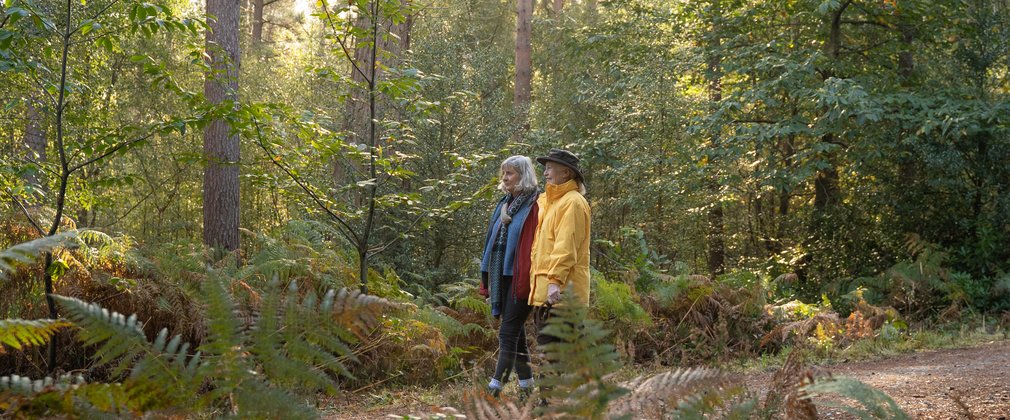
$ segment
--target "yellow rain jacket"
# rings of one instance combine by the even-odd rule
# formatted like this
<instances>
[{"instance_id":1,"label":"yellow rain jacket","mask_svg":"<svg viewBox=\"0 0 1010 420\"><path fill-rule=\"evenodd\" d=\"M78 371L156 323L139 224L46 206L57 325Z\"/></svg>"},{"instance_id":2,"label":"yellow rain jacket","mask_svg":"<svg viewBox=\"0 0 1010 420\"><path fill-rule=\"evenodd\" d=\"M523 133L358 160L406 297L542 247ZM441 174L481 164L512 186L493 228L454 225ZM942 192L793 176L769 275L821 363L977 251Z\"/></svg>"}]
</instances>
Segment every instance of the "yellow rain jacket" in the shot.
<instances>
[{"instance_id":1,"label":"yellow rain jacket","mask_svg":"<svg viewBox=\"0 0 1010 420\"><path fill-rule=\"evenodd\" d=\"M547 303L548 283L558 284L563 294L570 283L576 296L588 306L590 293L590 271L589 267L591 210L587 201L578 190L578 185L573 179L561 185L547 184L545 192L541 194L537 201L539 208L537 230L532 247L531 256L531 292L528 304L535 306L543 306Z\"/></svg>"}]
</instances>

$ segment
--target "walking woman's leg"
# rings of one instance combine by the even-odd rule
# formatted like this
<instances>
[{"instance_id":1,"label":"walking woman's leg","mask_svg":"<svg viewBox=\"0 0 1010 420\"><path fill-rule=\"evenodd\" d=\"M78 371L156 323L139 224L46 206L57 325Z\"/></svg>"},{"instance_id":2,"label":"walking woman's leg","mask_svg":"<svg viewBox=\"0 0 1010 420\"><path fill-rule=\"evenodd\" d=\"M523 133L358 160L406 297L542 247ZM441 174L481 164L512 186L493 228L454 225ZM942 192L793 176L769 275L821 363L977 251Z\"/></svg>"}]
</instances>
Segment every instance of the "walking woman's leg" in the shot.
<instances>
[{"instance_id":1,"label":"walking woman's leg","mask_svg":"<svg viewBox=\"0 0 1010 420\"><path fill-rule=\"evenodd\" d=\"M493 376L492 385L496 382L501 386L508 379L504 377L507 370L511 370L515 363L518 336L525 321L525 316L514 300L511 291L504 300L500 326L499 327L499 354L495 372ZM511 290L511 277L504 277L501 286L507 290Z\"/></svg>"}]
</instances>

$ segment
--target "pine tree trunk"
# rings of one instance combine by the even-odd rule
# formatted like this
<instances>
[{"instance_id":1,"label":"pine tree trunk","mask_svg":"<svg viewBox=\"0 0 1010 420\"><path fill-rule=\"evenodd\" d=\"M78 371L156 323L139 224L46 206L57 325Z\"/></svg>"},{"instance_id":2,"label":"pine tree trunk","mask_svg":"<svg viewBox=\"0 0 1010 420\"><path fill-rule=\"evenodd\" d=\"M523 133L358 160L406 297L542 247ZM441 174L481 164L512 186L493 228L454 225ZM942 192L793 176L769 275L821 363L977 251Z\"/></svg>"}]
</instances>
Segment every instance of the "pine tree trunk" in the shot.
<instances>
[{"instance_id":1,"label":"pine tree trunk","mask_svg":"<svg viewBox=\"0 0 1010 420\"><path fill-rule=\"evenodd\" d=\"M46 148L47 144L45 131L43 128L43 117L37 106L36 102L30 97L26 104L26 122L23 142L25 147L24 150L26 160L40 165L46 161L47 157ZM45 185L39 177L37 172L27 172L23 179L26 185L30 186L39 192L27 198L26 205L31 206L37 204L41 197L41 193L45 190Z\"/></svg>"},{"instance_id":2,"label":"pine tree trunk","mask_svg":"<svg viewBox=\"0 0 1010 420\"><path fill-rule=\"evenodd\" d=\"M825 217L830 208L839 203L841 195L839 173L832 153L824 157L828 165L816 173L814 184L815 190L813 224L814 231L812 237L816 239L820 237L822 225ZM829 37L824 46L826 55L829 59L828 68L822 72L822 80L826 81L835 76L830 67L835 65L839 59L841 48L841 19L847 7L851 4L853 0L847 0L833 13L829 29ZM835 133L826 133L821 138L822 143L836 143Z\"/></svg>"},{"instance_id":3,"label":"pine tree trunk","mask_svg":"<svg viewBox=\"0 0 1010 420\"><path fill-rule=\"evenodd\" d=\"M221 250L230 251L238 249L240 244L239 231L240 204L239 197L239 166L240 152L238 135L229 134L230 128L225 120L219 119L211 122L204 130L204 151L206 166L204 174L203 209L203 242L209 247ZM220 104L225 101L237 101L240 58L238 37L240 6L239 0L206 0L206 12L217 19L208 19L209 27L206 37L206 48L210 61L210 71L206 76L204 89L207 101L212 104Z\"/></svg>"},{"instance_id":4,"label":"pine tree trunk","mask_svg":"<svg viewBox=\"0 0 1010 420\"><path fill-rule=\"evenodd\" d=\"M345 106L343 129L349 134L348 142L355 144L369 144L371 136L370 100L368 91L370 70L375 66L371 39L356 39L354 49L354 65L350 70L350 76L356 87L352 87L350 97ZM399 64L400 56L410 48L410 34L413 22L413 16L409 14L404 22L395 25L390 19L379 17L378 44L375 49L385 58L380 61L381 67L376 69L375 74L380 80L383 76L382 67L393 67ZM335 185L342 185L349 181L347 173L349 163L338 159L334 161L332 173ZM369 3L368 9L359 14L356 24L358 28L371 33L373 28L371 16L372 3ZM381 102L376 103L375 117L381 120L386 114ZM400 7L409 7L409 1L403 1Z\"/></svg>"},{"instance_id":5,"label":"pine tree trunk","mask_svg":"<svg viewBox=\"0 0 1010 420\"><path fill-rule=\"evenodd\" d=\"M252 9L252 20L251 24L252 30L252 40L254 44L258 44L262 43L263 37L264 16L265 0L253 0Z\"/></svg>"},{"instance_id":6,"label":"pine tree trunk","mask_svg":"<svg viewBox=\"0 0 1010 420\"><path fill-rule=\"evenodd\" d=\"M712 174L708 184L711 195L715 201L708 213L709 230L708 235L708 272L714 276L725 272L724 214L717 174ZM710 103L713 108L717 107L722 98L721 83L721 53L715 51L708 59L708 84L707 88ZM718 150L721 146L720 133L715 132L711 141L713 149ZM711 49L716 51L720 46L720 40L716 35L712 41ZM714 156L710 156L709 168L717 168ZM720 12L719 3L715 2L714 12L716 18ZM716 32L720 29L713 24L712 31Z\"/></svg>"},{"instance_id":7,"label":"pine tree trunk","mask_svg":"<svg viewBox=\"0 0 1010 420\"><path fill-rule=\"evenodd\" d=\"M517 15L515 63L514 110L516 117L517 129L514 136L514 140L519 140L529 128L528 114L531 97L532 58L532 48L531 44L533 4L531 0L517 0Z\"/></svg>"}]
</instances>

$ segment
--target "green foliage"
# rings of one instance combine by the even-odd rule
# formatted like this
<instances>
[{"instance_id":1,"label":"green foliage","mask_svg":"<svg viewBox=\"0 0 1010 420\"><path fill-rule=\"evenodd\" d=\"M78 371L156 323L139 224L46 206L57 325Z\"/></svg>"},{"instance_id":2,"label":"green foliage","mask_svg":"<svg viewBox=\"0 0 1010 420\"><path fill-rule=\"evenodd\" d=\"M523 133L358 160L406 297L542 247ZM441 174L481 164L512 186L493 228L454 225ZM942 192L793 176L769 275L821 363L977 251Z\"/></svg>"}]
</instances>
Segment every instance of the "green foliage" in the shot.
<instances>
[{"instance_id":1,"label":"green foliage","mask_svg":"<svg viewBox=\"0 0 1010 420\"><path fill-rule=\"evenodd\" d=\"M292 220L272 234L248 232L246 236L252 239L245 245L249 256L245 264L236 275L237 278L256 284L261 284L278 277L298 282L304 287L312 287L320 291L332 288L349 287L353 285L347 279L353 276L357 267L354 256L350 255L347 245L338 239L340 234L330 225L309 220Z\"/></svg>"},{"instance_id":2,"label":"green foliage","mask_svg":"<svg viewBox=\"0 0 1010 420\"><path fill-rule=\"evenodd\" d=\"M862 382L848 378L829 378L818 380L814 383L803 388L808 394L810 399L818 399L819 403L826 406L838 408L861 419L893 419L898 420L911 418L886 394ZM852 399L862 405L862 408L838 401L824 400L825 397L832 395Z\"/></svg>"},{"instance_id":3,"label":"green foliage","mask_svg":"<svg viewBox=\"0 0 1010 420\"><path fill-rule=\"evenodd\" d=\"M2 280L11 274L15 270L17 265L33 262L39 255L70 244L75 244L74 240L78 237L78 231L67 231L54 235L40 238L27 242L15 245L0 252L0 280Z\"/></svg>"},{"instance_id":4,"label":"green foliage","mask_svg":"<svg viewBox=\"0 0 1010 420\"><path fill-rule=\"evenodd\" d=\"M49 319L38 320L4 319L6 320L0 320L0 343L16 350L21 350L27 347L43 345L62 328L73 325L63 320L47 320ZM0 345L0 355L4 352L5 348Z\"/></svg>"},{"instance_id":5,"label":"green foliage","mask_svg":"<svg viewBox=\"0 0 1010 420\"><path fill-rule=\"evenodd\" d=\"M414 314L414 318L426 324L438 328L447 339L451 339L458 336L462 336L467 337L477 335L494 336L495 332L480 325L473 323L464 323L441 312L430 308L421 308Z\"/></svg>"},{"instance_id":6,"label":"green foliage","mask_svg":"<svg viewBox=\"0 0 1010 420\"><path fill-rule=\"evenodd\" d=\"M550 389L546 396L564 400L560 404L548 406L547 413L560 413L585 418L600 418L609 402L626 393L625 389L604 380L605 376L615 371L620 365L619 357L613 345L607 342L609 333L600 322L589 317L589 309L577 301L573 292L562 293L562 302L551 309L551 316L540 333L555 337L559 340L543 346L549 364L544 367L542 384Z\"/></svg>"},{"instance_id":7,"label":"green foliage","mask_svg":"<svg viewBox=\"0 0 1010 420\"><path fill-rule=\"evenodd\" d=\"M49 377L38 380L33 380L29 378L15 375L0 377L0 396L4 393L11 393L17 395L26 396L53 391L63 391L68 390L85 383L83 379L80 375L64 375L56 379ZM0 398L0 408L6 405L4 400Z\"/></svg>"},{"instance_id":8,"label":"green foliage","mask_svg":"<svg viewBox=\"0 0 1010 420\"><path fill-rule=\"evenodd\" d=\"M96 366L113 365L113 378L128 372L119 384L90 384L86 386L51 388L52 380L33 383L22 378L5 378L5 388L27 394L57 391L76 401L73 407L55 405L48 408L68 413L99 412L116 415L166 410L196 413L205 410L220 410L242 416L278 416L315 417L315 411L295 395L303 391L336 391L336 385L331 374L352 377L345 363L355 358L348 345L376 326L378 316L399 306L378 298L347 291L330 291L319 298L313 291L301 294L293 282L286 290L274 285L263 290L262 301L254 303L255 315L243 312L224 281L209 279L202 288L208 319L208 338L195 350L178 335L170 337L165 329L149 342L136 316L128 317L73 298L55 296L73 324L81 328L78 336L85 345L96 345L94 356ZM4 343L39 343L49 337L47 330L67 325L66 321L38 321L30 325L16 321L4 321Z\"/></svg>"},{"instance_id":9,"label":"green foliage","mask_svg":"<svg viewBox=\"0 0 1010 420\"><path fill-rule=\"evenodd\" d=\"M635 327L643 327L651 325L652 321L649 315L637 302L636 296L632 291L631 287L624 283L608 281L601 273L594 271L592 278L593 301L591 305L596 315L601 319Z\"/></svg>"}]
</instances>

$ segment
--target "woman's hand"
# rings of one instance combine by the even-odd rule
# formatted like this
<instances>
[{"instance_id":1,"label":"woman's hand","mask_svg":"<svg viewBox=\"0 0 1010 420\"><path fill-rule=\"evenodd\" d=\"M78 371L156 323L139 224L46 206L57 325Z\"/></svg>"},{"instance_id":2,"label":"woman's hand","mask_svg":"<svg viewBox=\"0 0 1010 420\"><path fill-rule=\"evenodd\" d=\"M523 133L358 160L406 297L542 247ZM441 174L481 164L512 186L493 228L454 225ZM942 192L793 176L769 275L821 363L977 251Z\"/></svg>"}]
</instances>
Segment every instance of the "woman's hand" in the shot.
<instances>
[{"instance_id":1,"label":"woman's hand","mask_svg":"<svg viewBox=\"0 0 1010 420\"><path fill-rule=\"evenodd\" d=\"M561 296L560 287L556 284L552 283L548 285L547 303L553 305L561 300Z\"/></svg>"}]
</instances>

